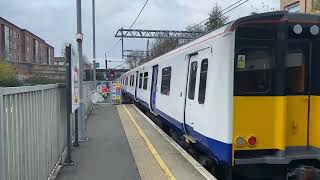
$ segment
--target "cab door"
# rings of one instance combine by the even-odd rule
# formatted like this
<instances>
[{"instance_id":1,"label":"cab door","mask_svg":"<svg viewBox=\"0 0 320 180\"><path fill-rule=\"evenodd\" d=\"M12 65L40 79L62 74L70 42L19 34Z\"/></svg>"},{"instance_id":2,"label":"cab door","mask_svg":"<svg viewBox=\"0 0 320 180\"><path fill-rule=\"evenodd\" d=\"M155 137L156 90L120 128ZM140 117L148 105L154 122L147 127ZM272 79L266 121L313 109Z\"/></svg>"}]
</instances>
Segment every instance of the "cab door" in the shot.
<instances>
[{"instance_id":1,"label":"cab door","mask_svg":"<svg viewBox=\"0 0 320 180\"><path fill-rule=\"evenodd\" d=\"M287 95L286 116L286 146L308 146L309 144L308 135L309 137L309 122L310 100L310 91L311 75L310 71L311 61L310 62L311 56L310 52L311 44L307 41L294 41L290 40L288 46L288 50L286 62L287 87L286 90Z\"/></svg>"}]
</instances>

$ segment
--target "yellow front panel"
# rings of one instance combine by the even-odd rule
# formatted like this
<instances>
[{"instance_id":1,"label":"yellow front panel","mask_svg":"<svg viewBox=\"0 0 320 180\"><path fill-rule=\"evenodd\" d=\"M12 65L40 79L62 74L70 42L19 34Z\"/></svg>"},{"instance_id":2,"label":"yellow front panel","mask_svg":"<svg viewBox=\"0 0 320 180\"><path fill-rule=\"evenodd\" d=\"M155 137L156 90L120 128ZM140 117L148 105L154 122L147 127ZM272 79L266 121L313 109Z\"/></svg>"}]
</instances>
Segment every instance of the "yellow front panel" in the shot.
<instances>
[{"instance_id":1,"label":"yellow front panel","mask_svg":"<svg viewBox=\"0 0 320 180\"><path fill-rule=\"evenodd\" d=\"M286 146L305 146L307 145L308 123L308 103L309 97L307 96L287 96L287 111L286 132Z\"/></svg>"},{"instance_id":2,"label":"yellow front panel","mask_svg":"<svg viewBox=\"0 0 320 180\"><path fill-rule=\"evenodd\" d=\"M310 132L309 136L310 146L314 146L315 147L320 148L320 96L311 96L310 107Z\"/></svg>"},{"instance_id":3,"label":"yellow front panel","mask_svg":"<svg viewBox=\"0 0 320 180\"><path fill-rule=\"evenodd\" d=\"M285 140L286 134L285 130L286 118L286 96L234 96L234 119L233 138L234 140L239 136L246 138L251 135L254 135L257 139L257 143L255 147L243 146L245 147L238 147L233 143L234 150L242 150L265 149L276 149L285 150Z\"/></svg>"}]
</instances>

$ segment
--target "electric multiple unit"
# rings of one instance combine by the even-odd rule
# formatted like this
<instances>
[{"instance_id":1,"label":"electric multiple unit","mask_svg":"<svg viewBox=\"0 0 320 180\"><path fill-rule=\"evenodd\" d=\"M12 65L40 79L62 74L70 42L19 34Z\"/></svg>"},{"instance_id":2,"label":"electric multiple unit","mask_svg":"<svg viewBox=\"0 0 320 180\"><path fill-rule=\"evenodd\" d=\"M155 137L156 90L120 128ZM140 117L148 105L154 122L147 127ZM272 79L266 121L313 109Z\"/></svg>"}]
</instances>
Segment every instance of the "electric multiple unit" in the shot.
<instances>
[{"instance_id":1,"label":"electric multiple unit","mask_svg":"<svg viewBox=\"0 0 320 180\"><path fill-rule=\"evenodd\" d=\"M320 152L320 38L319 30L320 24L319 16L300 14L290 14L286 12L273 12L241 18L200 38L129 71L121 76L122 91L133 100L144 106L157 116L165 124L207 155L213 162L215 168L223 167L226 171L254 176L265 175L277 176L278 172L287 172L289 167L311 166L319 168Z\"/></svg>"}]
</instances>

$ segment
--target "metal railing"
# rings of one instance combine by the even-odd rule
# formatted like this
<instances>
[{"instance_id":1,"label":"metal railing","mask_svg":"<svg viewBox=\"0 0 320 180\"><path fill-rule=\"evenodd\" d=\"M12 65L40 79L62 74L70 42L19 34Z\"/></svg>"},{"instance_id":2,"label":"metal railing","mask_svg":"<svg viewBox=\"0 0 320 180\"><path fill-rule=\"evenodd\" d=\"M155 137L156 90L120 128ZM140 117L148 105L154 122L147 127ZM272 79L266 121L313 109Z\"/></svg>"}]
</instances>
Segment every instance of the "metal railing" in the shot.
<instances>
[{"instance_id":1,"label":"metal railing","mask_svg":"<svg viewBox=\"0 0 320 180\"><path fill-rule=\"evenodd\" d=\"M48 179L61 159L66 146L66 121L67 117L66 96L66 86L62 84L57 84L53 85L42 85L26 87L0 88L0 180L41 180ZM84 83L85 92L86 112L88 112L92 105L89 96L90 91L87 90L92 88L92 82Z\"/></svg>"}]
</instances>

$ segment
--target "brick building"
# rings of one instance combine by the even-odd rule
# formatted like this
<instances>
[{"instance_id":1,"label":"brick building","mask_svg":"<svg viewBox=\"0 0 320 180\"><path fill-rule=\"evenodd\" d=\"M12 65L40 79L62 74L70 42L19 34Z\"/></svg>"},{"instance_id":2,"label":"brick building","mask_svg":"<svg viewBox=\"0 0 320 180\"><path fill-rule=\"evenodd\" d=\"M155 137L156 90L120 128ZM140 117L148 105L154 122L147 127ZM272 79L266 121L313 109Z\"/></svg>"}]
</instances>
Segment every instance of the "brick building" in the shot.
<instances>
[{"instance_id":1,"label":"brick building","mask_svg":"<svg viewBox=\"0 0 320 180\"><path fill-rule=\"evenodd\" d=\"M34 34L25 29L22 29L10 22L0 17L0 59L3 59L14 62L30 63L39 64L47 64L51 66L54 55L54 48L48 44L42 39Z\"/></svg>"},{"instance_id":2,"label":"brick building","mask_svg":"<svg viewBox=\"0 0 320 180\"><path fill-rule=\"evenodd\" d=\"M285 10L291 12L309 13L319 13L320 7L320 0L280 0L281 10Z\"/></svg>"}]
</instances>

